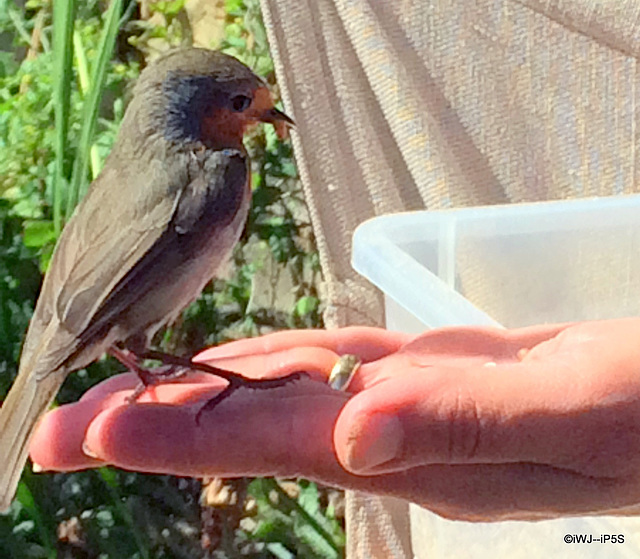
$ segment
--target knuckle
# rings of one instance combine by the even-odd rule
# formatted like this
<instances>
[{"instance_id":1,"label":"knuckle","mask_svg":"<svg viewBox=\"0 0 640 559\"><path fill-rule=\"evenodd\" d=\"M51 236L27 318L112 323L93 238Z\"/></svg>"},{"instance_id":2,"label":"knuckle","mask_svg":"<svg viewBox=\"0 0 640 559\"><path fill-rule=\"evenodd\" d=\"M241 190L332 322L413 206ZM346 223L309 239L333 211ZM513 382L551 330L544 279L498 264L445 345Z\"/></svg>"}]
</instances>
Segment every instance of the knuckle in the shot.
<instances>
[{"instance_id":1,"label":"knuckle","mask_svg":"<svg viewBox=\"0 0 640 559\"><path fill-rule=\"evenodd\" d=\"M482 428L479 409L475 400L461 390L453 394L453 401L449 403L447 417L447 447L448 457L451 463L470 461L476 456L480 447Z\"/></svg>"}]
</instances>

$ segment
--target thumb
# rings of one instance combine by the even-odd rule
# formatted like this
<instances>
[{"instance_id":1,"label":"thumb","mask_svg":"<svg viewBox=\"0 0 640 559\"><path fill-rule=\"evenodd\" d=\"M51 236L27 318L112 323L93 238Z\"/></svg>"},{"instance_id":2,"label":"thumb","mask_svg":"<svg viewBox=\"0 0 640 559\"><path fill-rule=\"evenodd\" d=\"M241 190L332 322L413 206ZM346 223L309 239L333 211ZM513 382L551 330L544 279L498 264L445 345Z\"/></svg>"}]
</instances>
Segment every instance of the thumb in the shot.
<instances>
[{"instance_id":1,"label":"thumb","mask_svg":"<svg viewBox=\"0 0 640 559\"><path fill-rule=\"evenodd\" d=\"M607 419L599 416L615 410L600 409L600 413L593 413L592 395L587 388L576 386L575 377L569 371L538 362L534 364L479 365L467 368L437 367L419 368L408 362L396 368L400 373L362 391L349 400L338 417L334 431L334 442L338 459L344 468L355 474L368 475L395 472L418 466L438 464L496 464L525 463L546 464L571 469L580 468L586 454L599 445L612 451L611 442L593 440L604 430L597 428ZM618 418L631 415L615 409Z\"/></svg>"}]
</instances>

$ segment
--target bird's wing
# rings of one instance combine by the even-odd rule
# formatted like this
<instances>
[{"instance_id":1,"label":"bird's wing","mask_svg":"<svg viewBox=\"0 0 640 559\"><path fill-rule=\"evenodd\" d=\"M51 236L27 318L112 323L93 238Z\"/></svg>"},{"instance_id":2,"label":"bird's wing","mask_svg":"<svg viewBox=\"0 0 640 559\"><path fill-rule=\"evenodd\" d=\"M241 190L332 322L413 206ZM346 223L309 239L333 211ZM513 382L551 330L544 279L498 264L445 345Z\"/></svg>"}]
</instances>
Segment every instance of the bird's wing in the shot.
<instances>
[{"instance_id":1,"label":"bird's wing","mask_svg":"<svg viewBox=\"0 0 640 559\"><path fill-rule=\"evenodd\" d=\"M91 343L91 333L98 333L109 327L117 313L135 302L141 294L152 287L157 273L166 274L171 271L158 268L158 260L175 234L175 223L181 220L186 224L204 216L215 207L215 200L232 185L224 183L231 177L245 185L248 177L246 156L236 149L196 154L192 152L173 153L170 159L153 159L133 166L145 169L142 175L118 168L109 161L61 235L47 274L25 345L25 352L37 348L39 334L53 318L81 344ZM77 347L56 347L54 342L46 353L57 353L55 361L61 362L77 351Z\"/></svg>"},{"instance_id":2,"label":"bird's wing","mask_svg":"<svg viewBox=\"0 0 640 559\"><path fill-rule=\"evenodd\" d=\"M158 317L163 321L169 318L199 294L205 282L210 280L214 271L207 261L193 267L183 265L206 256L201 249L214 243L214 250L226 259L226 255L233 247L222 242L219 234L236 216L246 197L249 177L248 158L240 150L227 150L208 152L207 157L190 160L190 182L180 193L176 200L170 220L162 234L147 251L110 290L81 334L81 338L87 343L105 327L117 321L119 315L141 300L143 296L151 290L158 290L153 305L166 311ZM169 283L189 284L186 302L162 300L163 288ZM183 277L184 273L198 275L204 270L204 277ZM128 332L133 335L141 332Z\"/></svg>"}]
</instances>

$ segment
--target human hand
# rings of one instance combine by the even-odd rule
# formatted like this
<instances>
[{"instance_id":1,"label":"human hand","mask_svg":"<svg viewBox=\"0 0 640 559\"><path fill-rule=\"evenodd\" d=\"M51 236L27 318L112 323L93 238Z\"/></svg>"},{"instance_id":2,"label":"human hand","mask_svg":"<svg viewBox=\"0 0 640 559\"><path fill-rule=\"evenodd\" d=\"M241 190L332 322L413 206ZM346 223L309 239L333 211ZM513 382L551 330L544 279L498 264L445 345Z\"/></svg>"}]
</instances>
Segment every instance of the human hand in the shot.
<instances>
[{"instance_id":1,"label":"human hand","mask_svg":"<svg viewBox=\"0 0 640 559\"><path fill-rule=\"evenodd\" d=\"M194 421L201 404L224 386L224 381L195 373L185 381L156 387L145 399L156 398L159 403L122 405L137 381L133 375L116 376L88 392L79 403L55 409L44 419L31 445L33 460L46 469L75 469L109 463L130 469L186 475L255 475L302 476L332 485L407 498L448 517L476 520L549 517L572 514L633 514L640 499L640 346L640 319L626 319L568 325L542 326L509 331L484 328L451 328L431 331L416 337L367 328L285 332L206 350L199 359L252 376L278 376L297 370L308 370L312 377L269 390L240 390ZM349 386L352 398L312 379L325 379L339 354L356 353L365 361ZM82 454L82 441L99 461Z\"/></svg>"}]
</instances>

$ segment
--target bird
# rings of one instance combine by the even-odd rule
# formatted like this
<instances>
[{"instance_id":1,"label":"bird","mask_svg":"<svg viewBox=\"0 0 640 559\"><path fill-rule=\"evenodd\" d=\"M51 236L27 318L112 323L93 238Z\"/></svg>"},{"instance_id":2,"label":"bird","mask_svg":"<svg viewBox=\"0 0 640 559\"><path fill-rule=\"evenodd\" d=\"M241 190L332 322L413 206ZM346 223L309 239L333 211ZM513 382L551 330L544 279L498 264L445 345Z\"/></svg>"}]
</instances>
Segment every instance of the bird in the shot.
<instances>
[{"instance_id":1,"label":"bird","mask_svg":"<svg viewBox=\"0 0 640 559\"><path fill-rule=\"evenodd\" d=\"M17 376L0 409L0 511L9 508L27 458L29 442L39 419L48 410L67 374L84 367L108 352L135 367L136 357L148 347L154 334L178 315L225 266L244 228L250 205L251 193L249 160L242 136L259 122L270 123L282 137L294 121L276 107L266 83L239 60L219 51L188 47L163 54L141 72L115 142L103 168L65 226L56 245L24 341Z\"/></svg>"}]
</instances>

